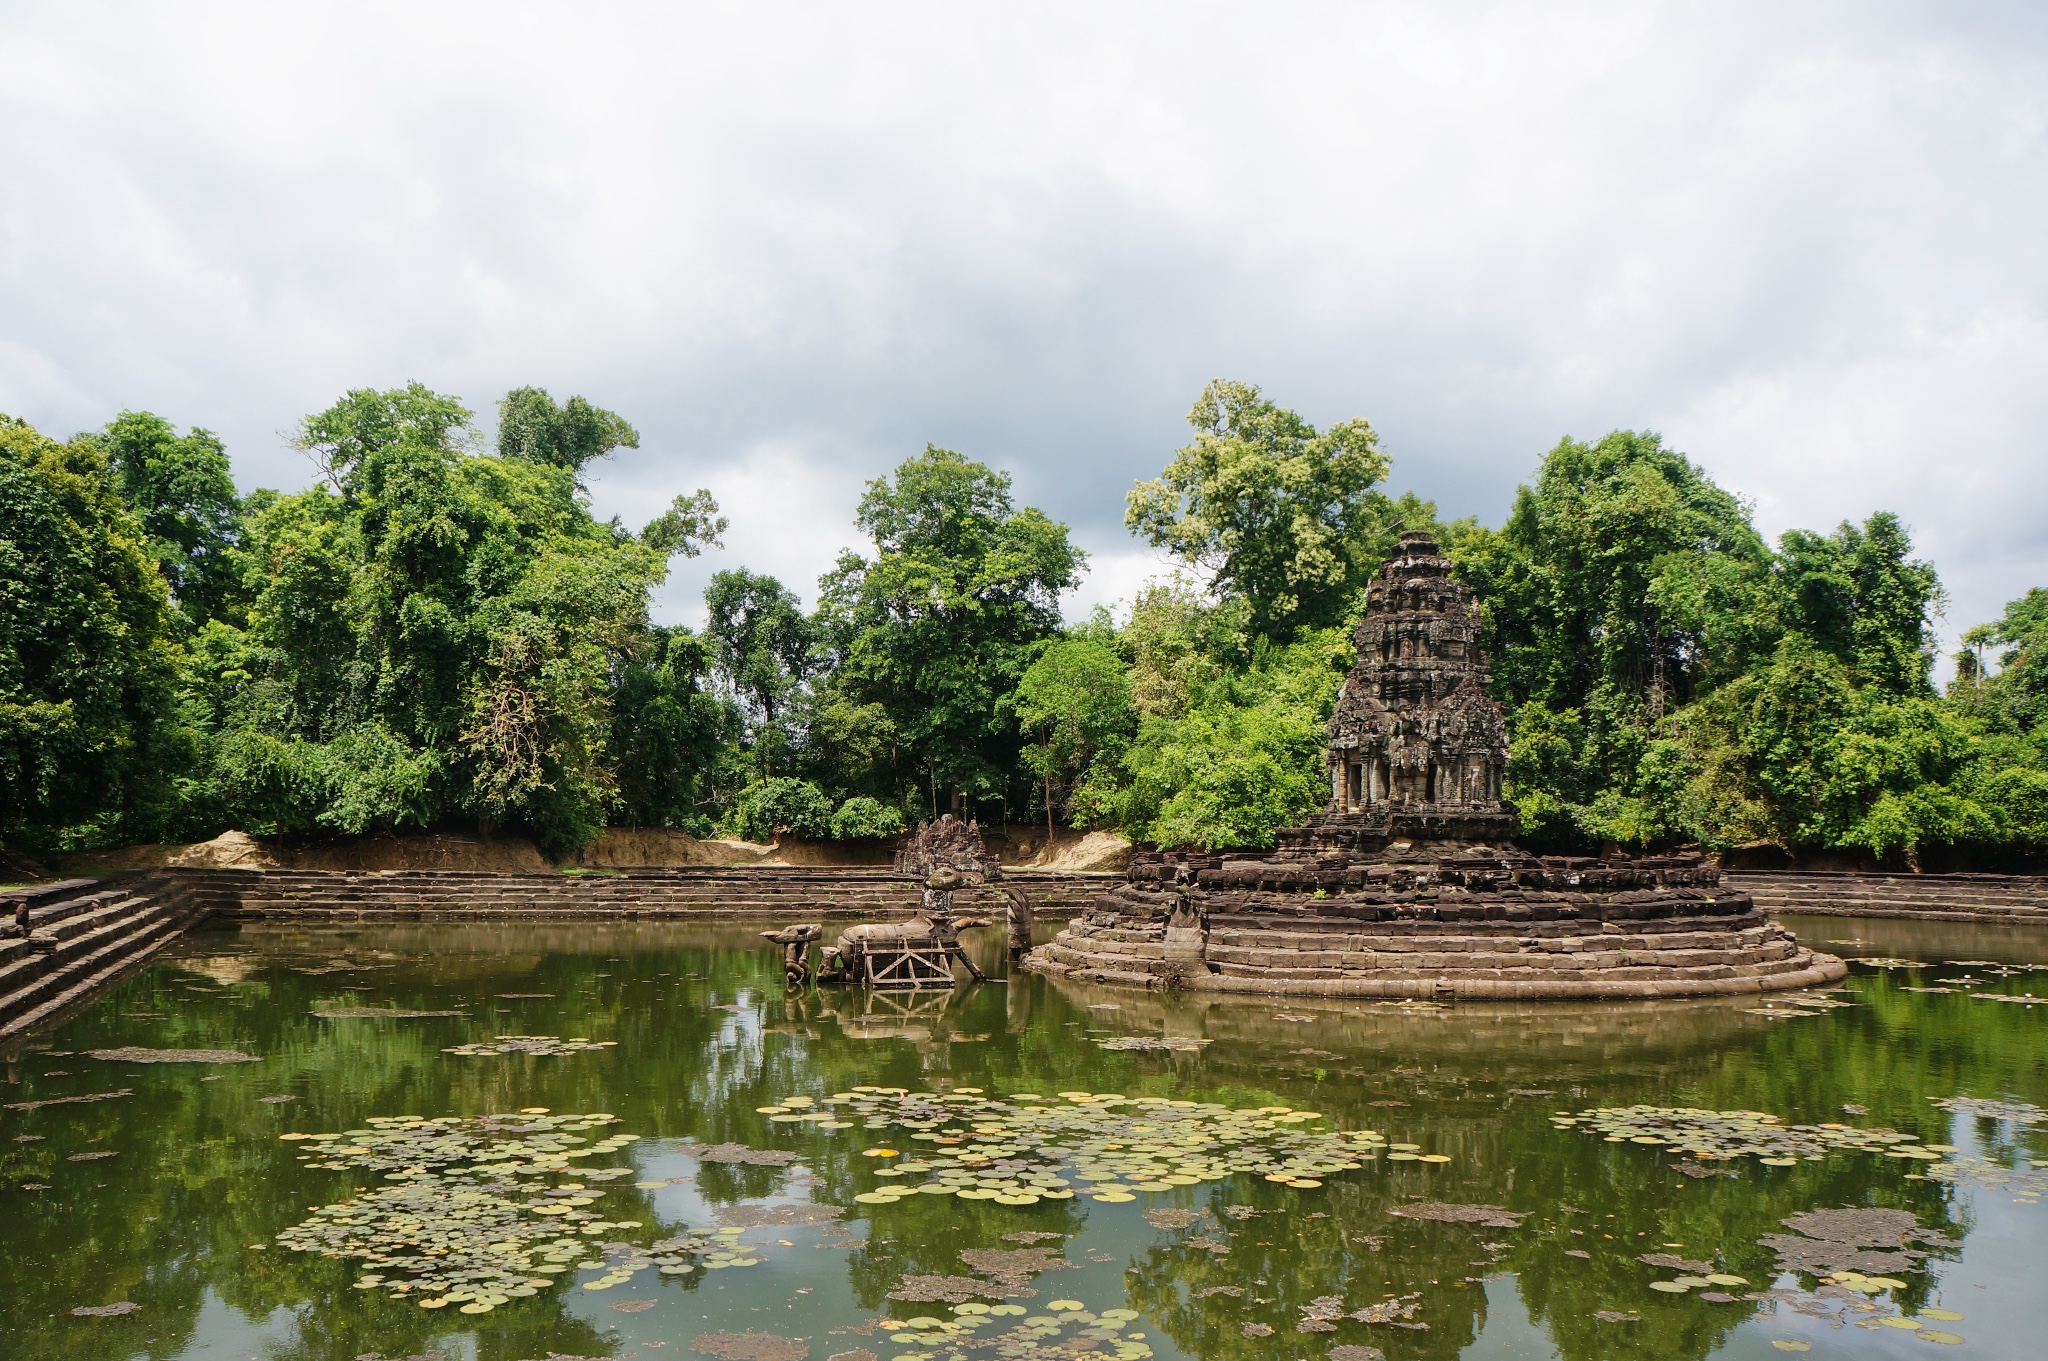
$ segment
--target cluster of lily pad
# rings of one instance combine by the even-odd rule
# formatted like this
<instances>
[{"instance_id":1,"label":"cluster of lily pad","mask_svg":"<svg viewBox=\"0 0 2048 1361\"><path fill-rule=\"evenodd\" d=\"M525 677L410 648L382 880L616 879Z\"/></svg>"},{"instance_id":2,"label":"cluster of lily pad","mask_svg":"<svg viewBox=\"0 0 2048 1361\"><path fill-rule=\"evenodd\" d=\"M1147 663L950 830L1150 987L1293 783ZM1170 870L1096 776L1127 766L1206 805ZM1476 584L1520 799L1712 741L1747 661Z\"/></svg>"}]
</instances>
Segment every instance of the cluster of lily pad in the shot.
<instances>
[{"instance_id":1,"label":"cluster of lily pad","mask_svg":"<svg viewBox=\"0 0 2048 1361\"><path fill-rule=\"evenodd\" d=\"M603 1273L583 1288L604 1290L651 1266L674 1276L704 1267L751 1265L757 1260L737 1241L740 1229L687 1232L644 1248L608 1239L642 1222L605 1219L591 1208L604 1192L589 1185L634 1175L630 1166L591 1169L571 1166L578 1159L618 1152L640 1136L615 1133L591 1143L586 1135L619 1123L610 1113L558 1115L532 1107L517 1114L432 1119L410 1116L370 1119L364 1128L325 1134L287 1133L280 1138L310 1145L302 1160L314 1168L376 1171L392 1183L355 1198L315 1208L310 1219L276 1236L281 1246L361 1261L366 1269L355 1285L409 1298L429 1309L458 1305L464 1313L481 1313L549 1286L554 1276L580 1269ZM575 1178L551 1186L537 1180L567 1173Z\"/></svg>"},{"instance_id":2,"label":"cluster of lily pad","mask_svg":"<svg viewBox=\"0 0 2048 1361\"><path fill-rule=\"evenodd\" d=\"M968 1361L971 1353L1008 1358L1027 1358L1050 1354L1069 1356L1083 1351L1117 1361L1143 1361L1154 1354L1144 1332L1131 1330L1141 1316L1132 1309L1088 1310L1081 1301L1063 1299L1050 1301L1042 1312L1034 1313L1019 1305L972 1302L954 1305L948 1317L924 1315L905 1320L883 1319L877 1323L897 1344L906 1346L891 1361Z\"/></svg>"},{"instance_id":3,"label":"cluster of lily pad","mask_svg":"<svg viewBox=\"0 0 2048 1361\"><path fill-rule=\"evenodd\" d=\"M2017 1204L2038 1204L2044 1192L2048 1192L2048 1160L2033 1160L2029 1168L2010 1168L1985 1158L1957 1156L1927 1167L1922 1175L1927 1179L1954 1185L1972 1185L2010 1193Z\"/></svg>"},{"instance_id":4,"label":"cluster of lily pad","mask_svg":"<svg viewBox=\"0 0 2048 1361\"><path fill-rule=\"evenodd\" d=\"M1910 1135L1888 1128L1863 1128L1837 1123L1787 1125L1775 1114L1748 1110L1726 1111L1641 1105L1622 1108L1599 1108L1553 1115L1553 1126L1602 1136L1607 1141L1665 1147L1703 1159L1720 1160L1754 1155L1763 1165L1790 1166L1801 1160L1819 1160L1834 1152L1865 1151L1933 1162L1957 1151L1953 1145L1923 1144Z\"/></svg>"},{"instance_id":5,"label":"cluster of lily pad","mask_svg":"<svg viewBox=\"0 0 2048 1361\"><path fill-rule=\"evenodd\" d=\"M495 1056L509 1054L526 1054L540 1056L556 1056L578 1052L593 1051L615 1046L617 1041L595 1041L582 1037L564 1039L552 1036L526 1035L498 1035L489 1040L445 1047L444 1052L468 1056Z\"/></svg>"},{"instance_id":6,"label":"cluster of lily pad","mask_svg":"<svg viewBox=\"0 0 2048 1361\"><path fill-rule=\"evenodd\" d=\"M1934 1105L1949 1112L1983 1118L2022 1124L2048 1123L2048 1109L2026 1102L1954 1096L1929 1098Z\"/></svg>"},{"instance_id":7,"label":"cluster of lily pad","mask_svg":"<svg viewBox=\"0 0 2048 1361\"><path fill-rule=\"evenodd\" d=\"M885 1185L854 1197L863 1204L882 1204L920 1194L949 1195L1018 1206L1085 1195L1100 1203L1130 1203L1140 1192L1161 1193L1246 1173L1301 1189L1318 1188L1326 1175L1359 1169L1384 1155L1390 1161L1443 1163L1451 1160L1369 1130L1336 1132L1320 1127L1321 1113L1278 1106L1236 1110L1219 1103L1069 1091L1050 1096L1021 1092L1004 1099L986 1097L978 1087L943 1093L860 1086L825 1099L842 1115L860 1117L868 1129L892 1129L934 1146L931 1154L908 1157L892 1146L865 1149L866 1156L888 1162L876 1172Z\"/></svg>"}]
</instances>

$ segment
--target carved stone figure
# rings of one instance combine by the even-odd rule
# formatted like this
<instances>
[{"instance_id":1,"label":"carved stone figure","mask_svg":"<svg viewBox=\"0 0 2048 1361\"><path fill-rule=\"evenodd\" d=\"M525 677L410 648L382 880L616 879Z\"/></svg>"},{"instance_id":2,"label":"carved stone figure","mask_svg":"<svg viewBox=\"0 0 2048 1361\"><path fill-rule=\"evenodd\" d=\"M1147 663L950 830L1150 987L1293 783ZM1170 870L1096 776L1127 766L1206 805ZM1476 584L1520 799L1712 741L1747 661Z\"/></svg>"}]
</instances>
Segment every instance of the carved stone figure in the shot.
<instances>
[{"instance_id":1,"label":"carved stone figure","mask_svg":"<svg viewBox=\"0 0 2048 1361\"><path fill-rule=\"evenodd\" d=\"M1032 947L1033 914L1031 906L1022 889L1013 883L1004 884L1002 892L1007 904L1006 921L1007 947L1012 960L1017 959Z\"/></svg>"},{"instance_id":2,"label":"carved stone figure","mask_svg":"<svg viewBox=\"0 0 2048 1361\"><path fill-rule=\"evenodd\" d=\"M790 925L777 931L762 931L761 936L784 947L786 986L793 988L807 987L811 980L810 946L824 936L824 926L816 923Z\"/></svg>"}]
</instances>

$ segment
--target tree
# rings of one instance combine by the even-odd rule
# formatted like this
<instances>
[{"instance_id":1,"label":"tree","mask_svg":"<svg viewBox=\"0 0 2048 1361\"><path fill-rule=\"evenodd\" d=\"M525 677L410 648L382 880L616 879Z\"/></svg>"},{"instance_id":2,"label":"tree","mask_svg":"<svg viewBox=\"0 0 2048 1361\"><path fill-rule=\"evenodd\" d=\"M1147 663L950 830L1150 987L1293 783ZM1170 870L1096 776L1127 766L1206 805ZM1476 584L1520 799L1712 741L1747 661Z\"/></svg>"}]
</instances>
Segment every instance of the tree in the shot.
<instances>
[{"instance_id":1,"label":"tree","mask_svg":"<svg viewBox=\"0 0 2048 1361\"><path fill-rule=\"evenodd\" d=\"M580 472L588 463L618 447L639 448L639 436L634 427L613 412L596 407L581 396L573 396L559 408L543 388L523 387L509 391L499 404L498 454L502 458L523 460Z\"/></svg>"},{"instance_id":2,"label":"tree","mask_svg":"<svg viewBox=\"0 0 2048 1361\"><path fill-rule=\"evenodd\" d=\"M741 793L734 806L733 828L740 836L753 841L777 841L785 833L808 839L824 838L831 830L832 810L830 802L814 784L800 779L780 777L757 782Z\"/></svg>"},{"instance_id":3,"label":"tree","mask_svg":"<svg viewBox=\"0 0 2048 1361\"><path fill-rule=\"evenodd\" d=\"M704 595L708 613L706 631L715 670L742 700L754 722L753 737L762 778L767 778L771 759L790 744L783 726L784 710L811 670L814 629L801 609L801 601L774 578L740 569L715 573Z\"/></svg>"},{"instance_id":4,"label":"tree","mask_svg":"<svg viewBox=\"0 0 2048 1361\"><path fill-rule=\"evenodd\" d=\"M709 778L721 746L739 740L737 717L707 689L709 658L702 640L681 626L650 626L642 642L623 659L614 693L609 748L617 767L618 810L623 821L633 826L671 826L702 833L710 829L704 809L714 800Z\"/></svg>"},{"instance_id":5,"label":"tree","mask_svg":"<svg viewBox=\"0 0 2048 1361\"><path fill-rule=\"evenodd\" d=\"M145 529L118 495L105 449L93 439L58 444L16 418L0 416L0 845L27 850L92 846L151 838L175 823L177 792L193 757L191 738L176 714L176 652L170 641L170 602Z\"/></svg>"},{"instance_id":6,"label":"tree","mask_svg":"<svg viewBox=\"0 0 2048 1361\"><path fill-rule=\"evenodd\" d=\"M1271 848L1277 828L1296 824L1324 807L1329 794L1321 758L1338 681L1354 658L1342 629L1312 632L1284 648L1260 640L1246 665L1220 670L1213 679L1193 684L1173 717L1144 715L1111 780L1106 769L1078 792L1082 811L1115 822L1133 839L1167 847L1190 847L1205 850Z\"/></svg>"},{"instance_id":7,"label":"tree","mask_svg":"<svg viewBox=\"0 0 2048 1361\"><path fill-rule=\"evenodd\" d=\"M1654 719L1769 653L1768 548L1751 525L1747 508L1654 434L1615 430L1592 446L1566 438L1546 455L1534 486L1521 487L1503 530L1466 529L1451 535L1452 557L1482 600L1497 696L1512 709L1534 699L1553 709L1581 707L1601 688L1631 697Z\"/></svg>"},{"instance_id":8,"label":"tree","mask_svg":"<svg viewBox=\"0 0 2048 1361\"><path fill-rule=\"evenodd\" d=\"M525 831L555 850L589 839L623 798L613 741L632 738L637 759L701 749L707 716L693 700L690 666L646 621L648 590L665 575L667 554L620 529L593 521L569 466L466 452L467 413L457 401L414 384L392 392L356 391L301 424L301 441L328 469L330 485L295 496L253 498L247 528L252 597L245 631L214 624L198 650L214 683L204 701L216 734L216 799L238 821L258 831L362 831L458 818ZM682 802L674 783L634 766L640 808L672 817ZM622 730L614 696L628 682L648 728Z\"/></svg>"},{"instance_id":9,"label":"tree","mask_svg":"<svg viewBox=\"0 0 2048 1361\"><path fill-rule=\"evenodd\" d=\"M148 412L124 412L93 439L109 457L120 493L147 533L151 554L185 618L193 627L230 613L240 605L239 571L231 556L239 542L240 504L222 442L209 431L195 427L181 438L169 422Z\"/></svg>"},{"instance_id":10,"label":"tree","mask_svg":"<svg viewBox=\"0 0 2048 1361\"><path fill-rule=\"evenodd\" d=\"M1284 642L1300 629L1340 624L1364 580L1378 567L1389 538L1390 502L1372 491L1390 466L1368 421L1348 420L1320 433L1299 415L1264 399L1255 386L1221 379L1210 382L1187 417L1197 434L1157 479L1137 484L1127 499L1125 522L1142 539L1205 571L1218 594L1247 601L1252 631Z\"/></svg>"},{"instance_id":11,"label":"tree","mask_svg":"<svg viewBox=\"0 0 2048 1361\"><path fill-rule=\"evenodd\" d=\"M1775 574L1783 600L1782 625L1802 633L1852 669L1857 683L1874 685L1892 696L1932 695L1928 675L1933 659L1932 617L1944 598L1933 565L1912 558L1909 534L1895 515L1882 511L1869 517L1861 527L1844 522L1829 537L1795 529L1781 536Z\"/></svg>"},{"instance_id":12,"label":"tree","mask_svg":"<svg viewBox=\"0 0 2048 1361\"><path fill-rule=\"evenodd\" d=\"M2048 588L2034 587L2022 597L2007 604L1999 621L1970 628L1962 637L1966 648L1957 654L1958 679L1950 695L2003 730L2048 735L2048 645ZM2005 648L1998 659L1999 671L1992 675L1983 659L1983 649L1991 645Z\"/></svg>"},{"instance_id":13,"label":"tree","mask_svg":"<svg viewBox=\"0 0 2048 1361\"><path fill-rule=\"evenodd\" d=\"M1041 777L1049 843L1054 836L1055 782L1070 789L1084 779L1096 760L1115 760L1127 746L1136 724L1132 687L1123 659L1103 641L1082 637L1057 641L1045 649L1022 677L1015 695L1015 714L1026 732L1036 734L1038 744L1024 749L1025 765Z\"/></svg>"},{"instance_id":14,"label":"tree","mask_svg":"<svg viewBox=\"0 0 2048 1361\"><path fill-rule=\"evenodd\" d=\"M900 465L893 476L868 483L856 520L873 541L873 559L848 551L822 582L818 621L828 657L838 668L830 684L847 703L877 706L892 726L897 751L914 765L897 773L900 789L912 780L948 794L1008 797L1017 763L1018 736L1009 700L1034 657L1059 632L1058 598L1078 581L1086 556L1068 541L1067 530L1034 508L1014 509L1008 476L950 451L928 446L924 454Z\"/></svg>"},{"instance_id":15,"label":"tree","mask_svg":"<svg viewBox=\"0 0 2048 1361\"><path fill-rule=\"evenodd\" d=\"M691 494L677 494L667 510L643 528L640 537L645 546L665 557L679 554L691 558L697 557L704 547L722 547L720 536L728 526L728 520L718 513L720 509L708 490L701 488Z\"/></svg>"}]
</instances>

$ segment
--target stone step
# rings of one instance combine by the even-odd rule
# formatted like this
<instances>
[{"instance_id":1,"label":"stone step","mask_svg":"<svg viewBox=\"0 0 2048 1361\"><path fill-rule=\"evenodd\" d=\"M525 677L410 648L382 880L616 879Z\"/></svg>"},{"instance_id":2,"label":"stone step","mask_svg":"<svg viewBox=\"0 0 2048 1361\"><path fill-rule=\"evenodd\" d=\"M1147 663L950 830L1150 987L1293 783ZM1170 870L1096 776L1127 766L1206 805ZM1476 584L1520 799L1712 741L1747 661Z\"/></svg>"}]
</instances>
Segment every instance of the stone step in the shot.
<instances>
[{"instance_id":1,"label":"stone step","mask_svg":"<svg viewBox=\"0 0 2048 1361\"><path fill-rule=\"evenodd\" d=\"M167 915L124 932L72 966L50 974L29 989L0 999L0 1038L26 1032L97 996L101 991L146 962L152 956L178 939L188 923Z\"/></svg>"},{"instance_id":2,"label":"stone step","mask_svg":"<svg viewBox=\"0 0 2048 1361\"><path fill-rule=\"evenodd\" d=\"M22 957L0 970L0 1035L18 1033L47 1015L51 1006L94 980L126 966L138 953L151 952L175 938L196 915L185 894L171 887L162 895L127 895L122 903L60 924L70 930L52 948Z\"/></svg>"}]
</instances>

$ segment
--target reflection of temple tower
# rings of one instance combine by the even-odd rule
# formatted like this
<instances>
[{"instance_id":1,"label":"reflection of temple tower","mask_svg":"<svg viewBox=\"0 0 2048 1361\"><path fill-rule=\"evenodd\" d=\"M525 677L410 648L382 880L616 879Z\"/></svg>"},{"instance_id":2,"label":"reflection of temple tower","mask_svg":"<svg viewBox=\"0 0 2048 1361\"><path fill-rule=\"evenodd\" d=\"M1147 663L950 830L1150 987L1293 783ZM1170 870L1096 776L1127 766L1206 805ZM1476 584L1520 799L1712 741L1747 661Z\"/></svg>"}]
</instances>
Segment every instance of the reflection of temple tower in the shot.
<instances>
[{"instance_id":1,"label":"reflection of temple tower","mask_svg":"<svg viewBox=\"0 0 2048 1361\"><path fill-rule=\"evenodd\" d=\"M1344 682L1329 727L1330 814L1384 814L1403 808L1499 814L1507 748L1503 712L1487 692L1488 664L1479 644L1480 615L1471 590L1450 577L1451 565L1427 532L1410 532L1369 587L1365 619L1354 632L1359 659Z\"/></svg>"}]
</instances>

